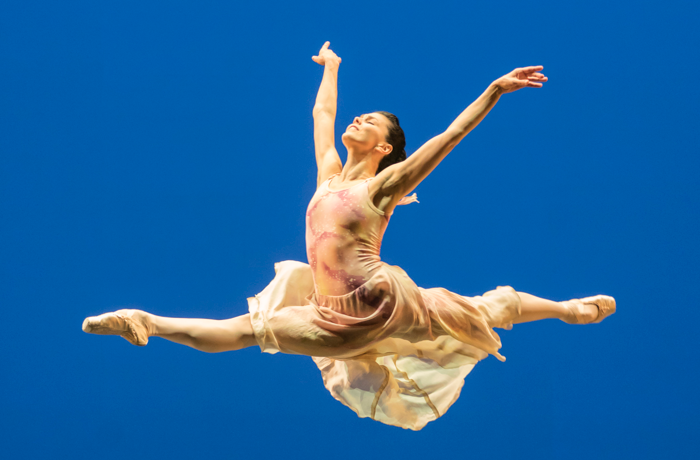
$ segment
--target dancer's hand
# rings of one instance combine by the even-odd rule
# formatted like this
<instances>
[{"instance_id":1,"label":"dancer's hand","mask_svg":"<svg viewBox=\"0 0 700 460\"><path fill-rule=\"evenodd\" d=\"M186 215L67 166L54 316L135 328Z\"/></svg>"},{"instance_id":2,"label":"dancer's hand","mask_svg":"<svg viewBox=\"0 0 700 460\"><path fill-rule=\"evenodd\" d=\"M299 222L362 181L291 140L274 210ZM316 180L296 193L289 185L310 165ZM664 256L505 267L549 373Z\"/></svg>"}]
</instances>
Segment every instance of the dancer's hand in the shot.
<instances>
[{"instance_id":1,"label":"dancer's hand","mask_svg":"<svg viewBox=\"0 0 700 460\"><path fill-rule=\"evenodd\" d=\"M340 64L341 58L336 55L333 51L329 49L330 42L326 41L319 52L317 56L312 56L312 60L317 63L321 65L325 65L331 63L336 64Z\"/></svg>"},{"instance_id":2,"label":"dancer's hand","mask_svg":"<svg viewBox=\"0 0 700 460\"><path fill-rule=\"evenodd\" d=\"M529 67L517 68L500 78L494 81L494 84L500 89L502 93L509 93L525 87L542 87L542 83L549 79L538 71L543 69L543 66L531 66Z\"/></svg>"}]
</instances>

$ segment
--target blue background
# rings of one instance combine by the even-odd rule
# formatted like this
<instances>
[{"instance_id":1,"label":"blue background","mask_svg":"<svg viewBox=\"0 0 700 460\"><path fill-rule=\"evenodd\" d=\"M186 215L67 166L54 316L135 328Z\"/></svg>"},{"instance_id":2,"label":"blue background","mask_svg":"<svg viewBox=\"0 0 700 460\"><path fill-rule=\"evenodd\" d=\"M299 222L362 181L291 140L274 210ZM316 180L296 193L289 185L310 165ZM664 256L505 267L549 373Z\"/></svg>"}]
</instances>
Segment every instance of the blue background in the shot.
<instances>
[{"instance_id":1,"label":"blue background","mask_svg":"<svg viewBox=\"0 0 700 460\"><path fill-rule=\"evenodd\" d=\"M699 408L697 347L700 213L698 3L689 1L391 2L217 2L167 1L39 2L6 0L0 8L0 276L1 326L0 442L5 458L334 458L693 458ZM416 433L360 418L329 396L310 357L261 354L258 348L210 355L156 338L142 349L119 338L88 335L79 329L84 317L129 306L165 316L227 318L248 312L246 300L271 281L276 260L305 260L304 210L315 189L312 110L323 69L311 60L326 39L341 58L337 127L345 127L355 115L381 109L397 113L407 136L409 154L442 130L495 79L519 66L544 65L545 86L505 95L487 117L416 190L421 203L398 208L384 239L383 260L403 267L421 287L439 286L471 296L505 284L555 301L603 293L616 297L619 312L599 325L575 326L553 320L520 325L501 334L506 364L489 357L468 376L460 399L443 417Z\"/></svg>"}]
</instances>

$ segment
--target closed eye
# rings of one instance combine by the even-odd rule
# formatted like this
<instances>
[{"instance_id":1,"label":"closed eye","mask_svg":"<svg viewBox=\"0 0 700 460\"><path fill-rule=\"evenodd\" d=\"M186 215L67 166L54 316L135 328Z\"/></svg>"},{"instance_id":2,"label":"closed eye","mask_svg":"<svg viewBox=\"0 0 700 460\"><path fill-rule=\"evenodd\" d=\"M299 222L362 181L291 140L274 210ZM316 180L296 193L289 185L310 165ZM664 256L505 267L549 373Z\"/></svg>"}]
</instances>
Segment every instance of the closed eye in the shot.
<instances>
[{"instance_id":1,"label":"closed eye","mask_svg":"<svg viewBox=\"0 0 700 460\"><path fill-rule=\"evenodd\" d=\"M369 123L369 124L374 126L376 124L369 120L373 120L374 117L370 116L364 116L360 118L360 121L363 122Z\"/></svg>"}]
</instances>

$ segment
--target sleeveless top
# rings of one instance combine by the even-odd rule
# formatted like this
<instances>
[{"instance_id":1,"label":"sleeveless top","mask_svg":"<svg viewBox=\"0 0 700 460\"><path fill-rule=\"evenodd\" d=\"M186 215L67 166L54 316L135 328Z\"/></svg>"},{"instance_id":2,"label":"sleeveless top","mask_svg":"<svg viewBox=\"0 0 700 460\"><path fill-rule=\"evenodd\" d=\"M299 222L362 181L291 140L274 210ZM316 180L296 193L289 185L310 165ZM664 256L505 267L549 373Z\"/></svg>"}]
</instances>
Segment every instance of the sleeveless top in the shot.
<instances>
[{"instance_id":1,"label":"sleeveless top","mask_svg":"<svg viewBox=\"0 0 700 460\"><path fill-rule=\"evenodd\" d=\"M366 283L381 265L380 254L381 242L390 217L374 205L369 195L369 178L361 182L342 190L331 190L328 183L340 173L336 173L321 184L312 198L306 211L306 241L308 261L312 271L316 292L321 295L336 296L349 293ZM417 201L415 193L411 196L402 198L398 204L406 204Z\"/></svg>"}]
</instances>

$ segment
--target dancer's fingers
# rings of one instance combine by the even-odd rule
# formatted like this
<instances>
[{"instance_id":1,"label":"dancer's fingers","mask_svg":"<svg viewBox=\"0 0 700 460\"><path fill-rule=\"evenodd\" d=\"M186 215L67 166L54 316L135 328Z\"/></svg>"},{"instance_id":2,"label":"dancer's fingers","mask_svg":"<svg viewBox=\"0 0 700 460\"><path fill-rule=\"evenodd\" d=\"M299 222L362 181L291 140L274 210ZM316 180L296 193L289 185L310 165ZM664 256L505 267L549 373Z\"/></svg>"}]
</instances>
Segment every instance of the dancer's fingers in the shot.
<instances>
[{"instance_id":1,"label":"dancer's fingers","mask_svg":"<svg viewBox=\"0 0 700 460\"><path fill-rule=\"evenodd\" d=\"M319 51L319 55L326 49L328 49L330 42L328 41L326 41L323 45L320 52Z\"/></svg>"},{"instance_id":2,"label":"dancer's fingers","mask_svg":"<svg viewBox=\"0 0 700 460\"><path fill-rule=\"evenodd\" d=\"M530 87L541 87L543 86L542 83L538 83L530 81L529 80L527 86Z\"/></svg>"},{"instance_id":3,"label":"dancer's fingers","mask_svg":"<svg viewBox=\"0 0 700 460\"><path fill-rule=\"evenodd\" d=\"M543 66L528 66L530 67L526 67L519 69L529 74L543 69Z\"/></svg>"}]
</instances>

